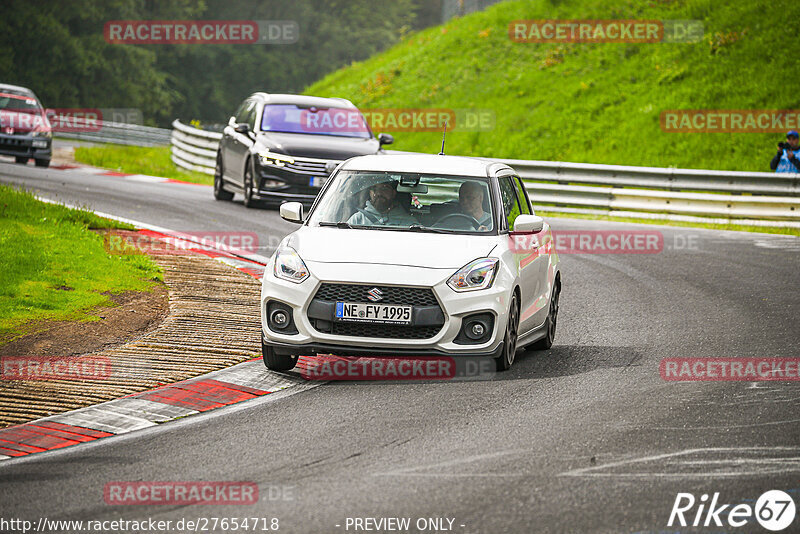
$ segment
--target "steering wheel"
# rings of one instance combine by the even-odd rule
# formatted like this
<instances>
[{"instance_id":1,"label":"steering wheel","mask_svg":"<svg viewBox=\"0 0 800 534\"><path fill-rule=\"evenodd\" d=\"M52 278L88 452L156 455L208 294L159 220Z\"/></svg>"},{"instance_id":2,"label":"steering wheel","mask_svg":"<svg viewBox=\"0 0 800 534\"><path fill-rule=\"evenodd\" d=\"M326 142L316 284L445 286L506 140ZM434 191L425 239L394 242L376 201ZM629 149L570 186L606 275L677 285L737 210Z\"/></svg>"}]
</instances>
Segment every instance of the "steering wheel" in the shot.
<instances>
[{"instance_id":1,"label":"steering wheel","mask_svg":"<svg viewBox=\"0 0 800 534\"><path fill-rule=\"evenodd\" d=\"M449 219L459 218L464 219L472 225L473 229L477 230L481 226L479 222L473 217L469 215L461 213L453 213L445 216L438 220L434 226L439 227Z\"/></svg>"}]
</instances>

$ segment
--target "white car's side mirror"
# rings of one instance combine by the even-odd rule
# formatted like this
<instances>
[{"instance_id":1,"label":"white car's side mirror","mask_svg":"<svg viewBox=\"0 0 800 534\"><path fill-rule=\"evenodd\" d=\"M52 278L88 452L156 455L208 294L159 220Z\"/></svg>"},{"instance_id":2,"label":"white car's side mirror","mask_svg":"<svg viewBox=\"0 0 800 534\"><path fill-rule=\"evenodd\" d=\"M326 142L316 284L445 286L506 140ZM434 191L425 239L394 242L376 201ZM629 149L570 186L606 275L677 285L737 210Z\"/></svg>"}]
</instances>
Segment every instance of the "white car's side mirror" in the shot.
<instances>
[{"instance_id":1,"label":"white car's side mirror","mask_svg":"<svg viewBox=\"0 0 800 534\"><path fill-rule=\"evenodd\" d=\"M280 205L279 212L281 217L285 220L290 222L301 223L303 222L303 204L299 202L288 202Z\"/></svg>"},{"instance_id":2,"label":"white car's side mirror","mask_svg":"<svg viewBox=\"0 0 800 534\"><path fill-rule=\"evenodd\" d=\"M535 215L521 214L515 219L513 231L523 233L537 233L542 231L544 224L544 219Z\"/></svg>"}]
</instances>

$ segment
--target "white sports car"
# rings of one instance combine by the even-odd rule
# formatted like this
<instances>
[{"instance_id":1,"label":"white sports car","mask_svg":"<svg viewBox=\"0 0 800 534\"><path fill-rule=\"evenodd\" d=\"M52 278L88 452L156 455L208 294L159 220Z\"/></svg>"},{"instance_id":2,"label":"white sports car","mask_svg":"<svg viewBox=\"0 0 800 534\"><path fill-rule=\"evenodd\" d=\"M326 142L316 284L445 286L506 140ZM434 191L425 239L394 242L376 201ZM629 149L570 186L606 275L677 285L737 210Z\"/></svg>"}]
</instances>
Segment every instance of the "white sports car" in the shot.
<instances>
[{"instance_id":1,"label":"white sports car","mask_svg":"<svg viewBox=\"0 0 800 534\"><path fill-rule=\"evenodd\" d=\"M261 296L263 358L268 369L283 371L294 368L299 355L329 354L359 356L490 356L496 359L498 371L510 368L519 347L551 348L555 335L561 279L557 254L552 250L550 226L534 213L522 181L510 166L482 159L437 155L379 155L355 157L340 164L321 191L306 218L301 203L283 203L279 215L302 226L283 240L265 268Z\"/></svg>"}]
</instances>

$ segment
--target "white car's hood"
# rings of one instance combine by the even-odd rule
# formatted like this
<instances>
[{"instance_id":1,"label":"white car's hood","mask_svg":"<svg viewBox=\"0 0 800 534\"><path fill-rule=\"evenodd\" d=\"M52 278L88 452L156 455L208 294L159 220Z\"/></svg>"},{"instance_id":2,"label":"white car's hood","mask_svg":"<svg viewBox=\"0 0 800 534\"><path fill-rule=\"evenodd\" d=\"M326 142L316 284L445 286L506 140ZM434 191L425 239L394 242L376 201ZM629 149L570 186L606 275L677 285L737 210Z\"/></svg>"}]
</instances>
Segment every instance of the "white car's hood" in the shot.
<instances>
[{"instance_id":1,"label":"white car's hood","mask_svg":"<svg viewBox=\"0 0 800 534\"><path fill-rule=\"evenodd\" d=\"M295 249L302 259L313 262L328 263L346 263L379 264L436 268L458 269L474 259L487 256L496 244L497 236L456 235L382 230L348 229L303 226L304 227L287 237L285 243Z\"/></svg>"}]
</instances>

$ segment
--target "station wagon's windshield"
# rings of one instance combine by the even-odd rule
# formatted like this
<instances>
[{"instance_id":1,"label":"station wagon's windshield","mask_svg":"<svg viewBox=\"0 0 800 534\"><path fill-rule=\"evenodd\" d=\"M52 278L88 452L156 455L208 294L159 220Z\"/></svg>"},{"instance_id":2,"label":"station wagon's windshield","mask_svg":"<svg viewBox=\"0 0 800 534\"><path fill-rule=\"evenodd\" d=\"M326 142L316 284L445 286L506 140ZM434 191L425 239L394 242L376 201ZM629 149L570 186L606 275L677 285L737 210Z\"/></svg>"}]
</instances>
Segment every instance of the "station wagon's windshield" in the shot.
<instances>
[{"instance_id":1,"label":"station wagon's windshield","mask_svg":"<svg viewBox=\"0 0 800 534\"><path fill-rule=\"evenodd\" d=\"M371 138L371 132L363 115L357 109L341 108L321 108L313 106L301 106L293 104L269 104L264 107L261 124L261 131L284 133L293 133L362 138L367 139Z\"/></svg>"},{"instance_id":2,"label":"station wagon's windshield","mask_svg":"<svg viewBox=\"0 0 800 534\"><path fill-rule=\"evenodd\" d=\"M488 178L463 177L397 172L353 171L342 171L337 174L308 222L313 225L352 228L382 229L450 233L485 233L494 231L494 217Z\"/></svg>"}]
</instances>

